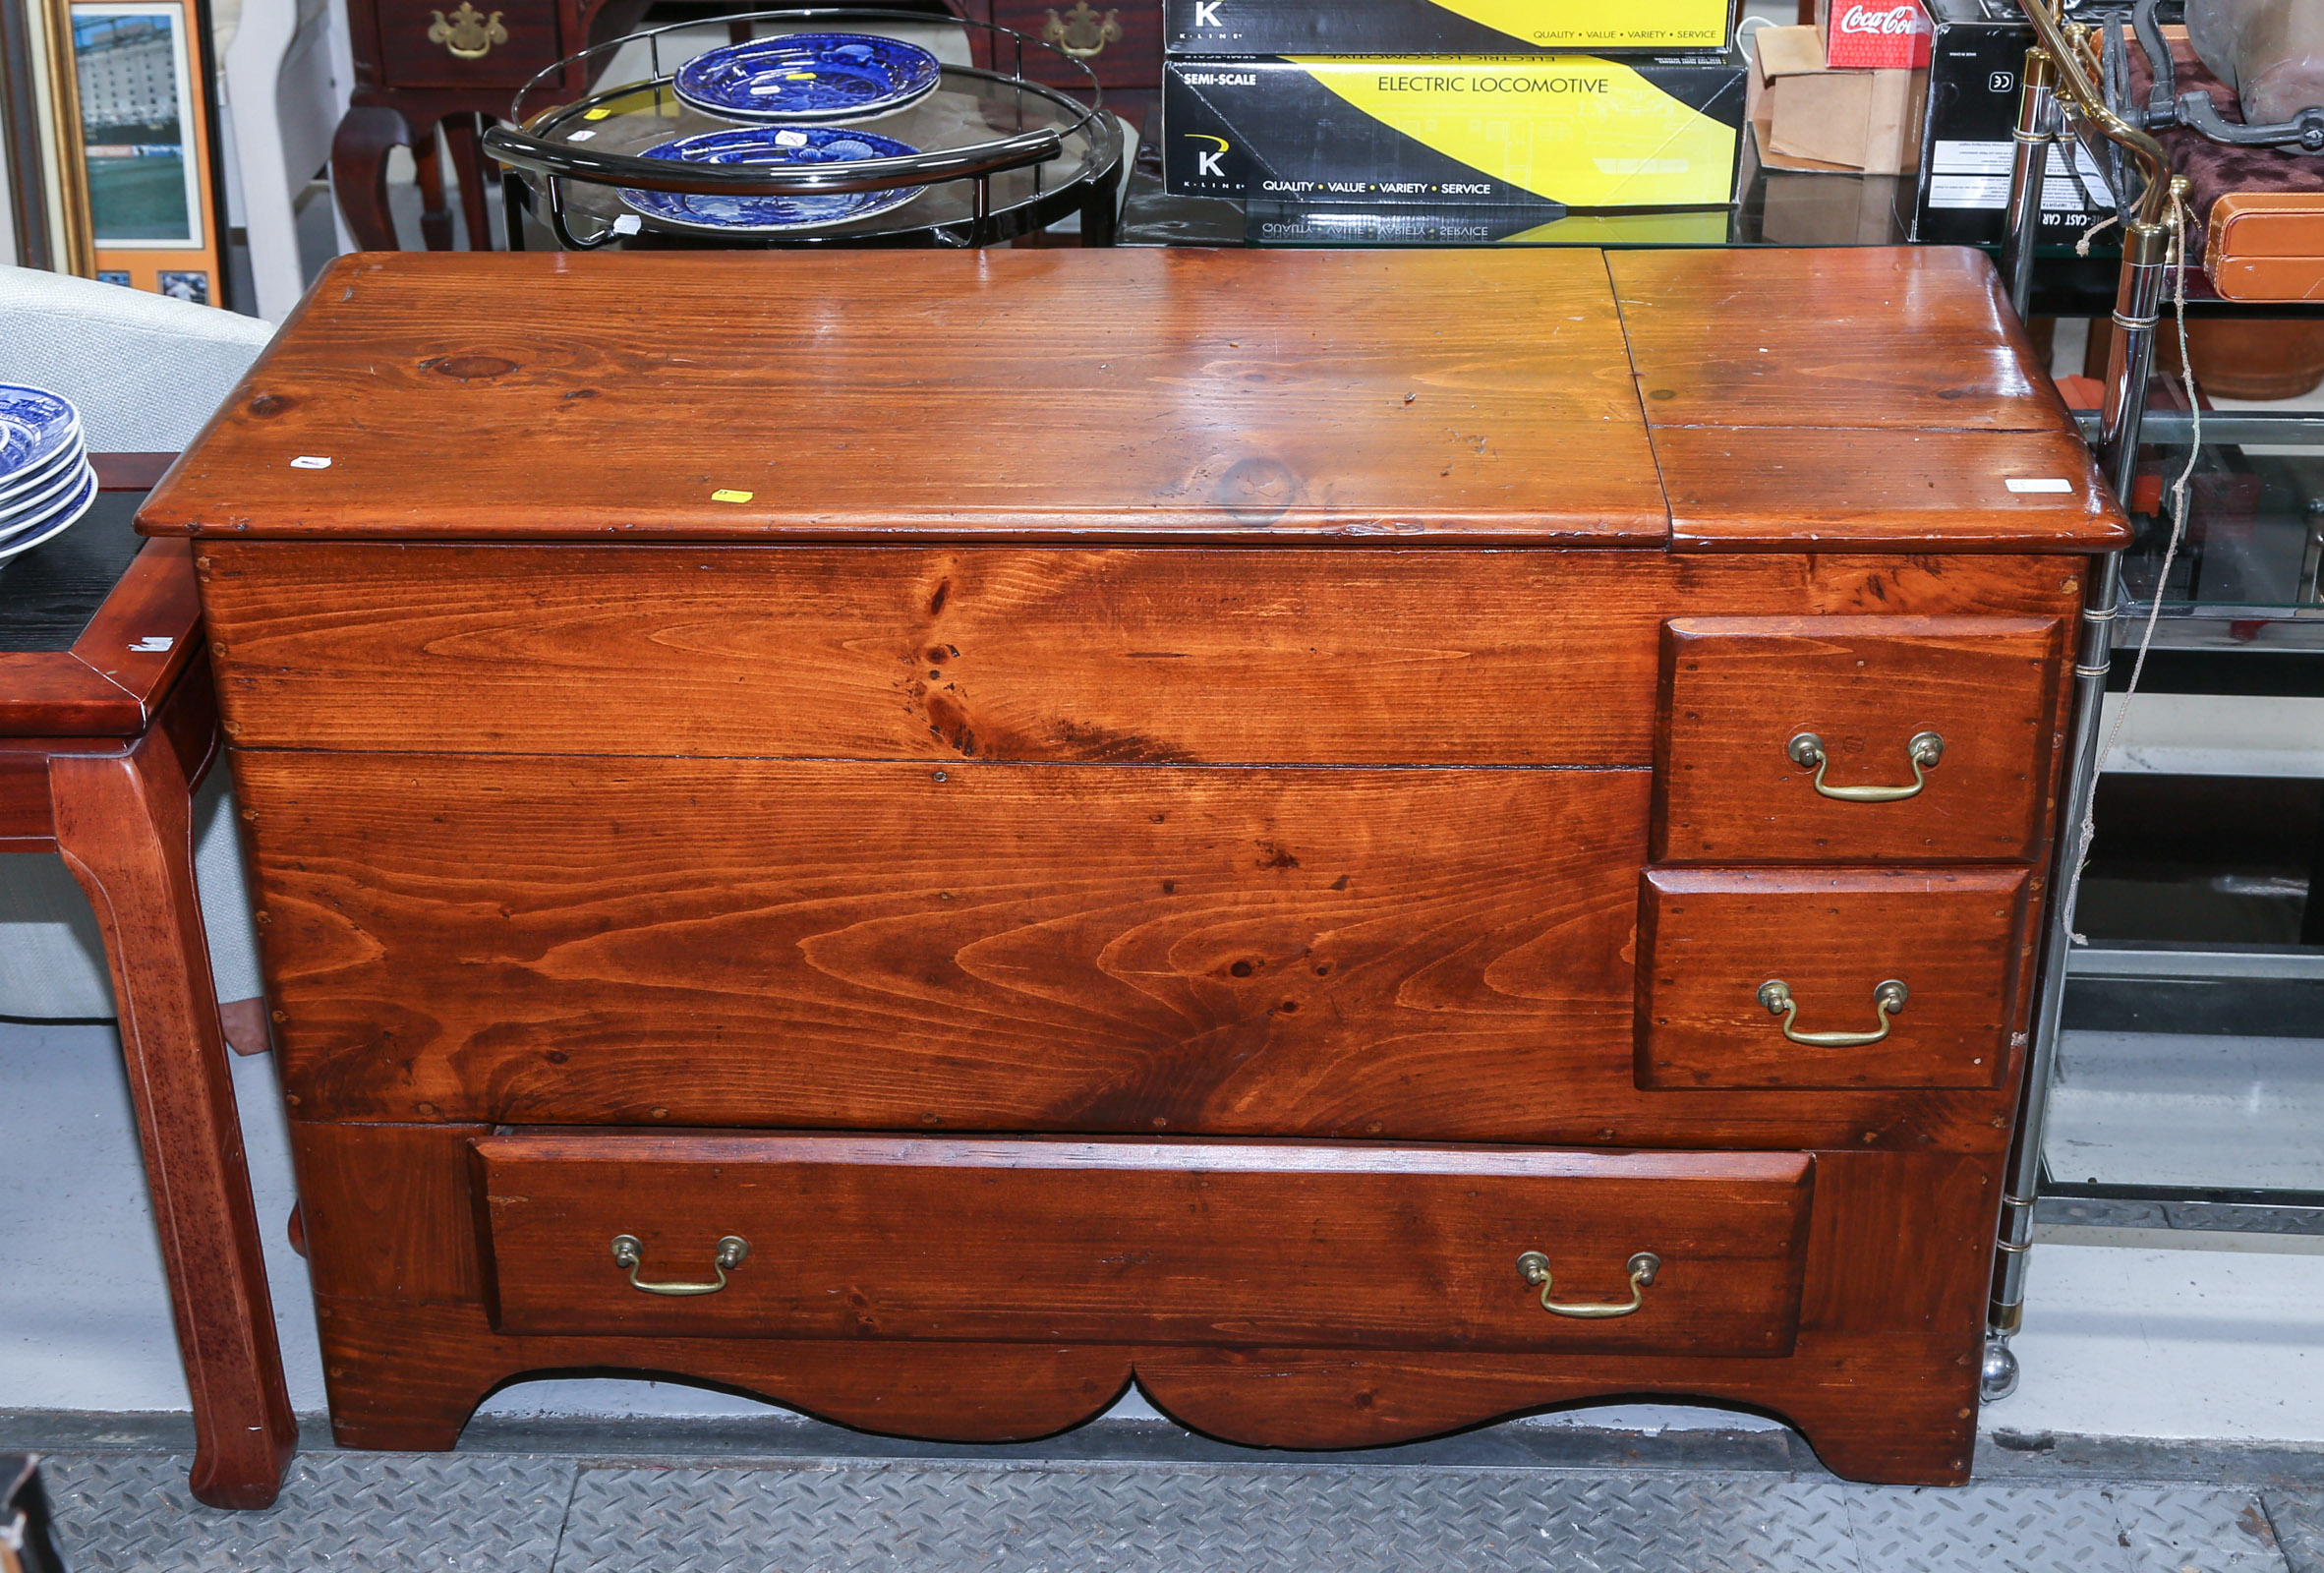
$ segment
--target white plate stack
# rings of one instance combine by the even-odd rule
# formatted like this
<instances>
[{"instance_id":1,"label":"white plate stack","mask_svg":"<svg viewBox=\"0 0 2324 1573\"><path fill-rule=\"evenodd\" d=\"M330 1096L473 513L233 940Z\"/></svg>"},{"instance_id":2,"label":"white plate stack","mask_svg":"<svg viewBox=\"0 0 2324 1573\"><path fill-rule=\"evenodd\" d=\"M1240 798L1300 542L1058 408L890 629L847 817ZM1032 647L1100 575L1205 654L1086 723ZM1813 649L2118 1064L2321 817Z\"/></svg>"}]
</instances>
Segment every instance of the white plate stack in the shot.
<instances>
[{"instance_id":1,"label":"white plate stack","mask_svg":"<svg viewBox=\"0 0 2324 1573\"><path fill-rule=\"evenodd\" d=\"M98 484L87 457L79 415L70 402L53 392L29 386L0 384L0 564L56 537L86 514L95 499Z\"/></svg>"}]
</instances>

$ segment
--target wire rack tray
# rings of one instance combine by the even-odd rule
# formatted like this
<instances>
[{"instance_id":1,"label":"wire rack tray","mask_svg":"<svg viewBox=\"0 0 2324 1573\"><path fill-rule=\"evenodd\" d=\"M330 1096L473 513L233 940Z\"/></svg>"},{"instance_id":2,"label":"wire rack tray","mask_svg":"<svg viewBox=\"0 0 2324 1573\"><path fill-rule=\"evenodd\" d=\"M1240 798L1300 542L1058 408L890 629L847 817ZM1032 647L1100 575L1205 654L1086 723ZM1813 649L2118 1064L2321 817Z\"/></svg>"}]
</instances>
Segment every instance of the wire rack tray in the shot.
<instances>
[{"instance_id":1,"label":"wire rack tray","mask_svg":"<svg viewBox=\"0 0 2324 1573\"><path fill-rule=\"evenodd\" d=\"M523 212L541 218L562 249L708 247L888 246L978 247L999 244L1079 213L1082 245L1111 245L1124 161L1121 132L1088 67L1060 48L999 25L921 12L860 7L743 11L636 31L569 56L536 75L515 96L510 121L487 129L483 146L503 167L511 246L522 246ZM877 132L921 149L913 154L790 166L690 163L641 156L648 147L683 136L735 126L680 102L670 78L702 46L698 29L723 28L735 39L755 34L762 24L774 30L888 30L881 25L961 29L976 65L942 61L938 88L892 115L877 118ZM735 197L849 194L908 189L921 193L901 205L824 228L710 234L659 224L622 202L620 190ZM1042 55L1079 74L1087 99L1025 78L1025 62ZM618 65L645 73L605 83Z\"/></svg>"}]
</instances>

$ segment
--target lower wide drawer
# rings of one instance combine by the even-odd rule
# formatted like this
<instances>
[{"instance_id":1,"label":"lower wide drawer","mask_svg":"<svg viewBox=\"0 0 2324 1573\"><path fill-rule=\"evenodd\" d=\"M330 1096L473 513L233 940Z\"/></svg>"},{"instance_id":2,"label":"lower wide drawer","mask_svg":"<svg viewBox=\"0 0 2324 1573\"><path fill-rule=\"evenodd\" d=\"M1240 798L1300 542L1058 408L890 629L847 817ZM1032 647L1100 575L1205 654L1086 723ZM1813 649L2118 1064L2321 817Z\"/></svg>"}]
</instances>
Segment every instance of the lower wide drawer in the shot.
<instances>
[{"instance_id":1,"label":"lower wide drawer","mask_svg":"<svg viewBox=\"0 0 2324 1573\"><path fill-rule=\"evenodd\" d=\"M997 1140L561 1132L487 1136L474 1144L496 1328L507 1333L604 1333L1304 1347L1650 1350L1710 1355L1786 1355L1796 1335L1813 1165L1803 1153L1620 1153L1214 1141Z\"/></svg>"}]
</instances>

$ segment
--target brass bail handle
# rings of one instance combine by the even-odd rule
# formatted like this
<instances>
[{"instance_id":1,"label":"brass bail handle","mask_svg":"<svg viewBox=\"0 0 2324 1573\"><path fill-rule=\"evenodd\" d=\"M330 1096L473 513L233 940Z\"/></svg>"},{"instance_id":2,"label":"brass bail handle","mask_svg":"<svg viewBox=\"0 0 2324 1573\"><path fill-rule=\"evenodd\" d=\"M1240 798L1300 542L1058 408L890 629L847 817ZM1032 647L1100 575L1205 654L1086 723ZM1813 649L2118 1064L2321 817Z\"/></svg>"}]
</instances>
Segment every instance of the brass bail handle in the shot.
<instances>
[{"instance_id":1,"label":"brass bail handle","mask_svg":"<svg viewBox=\"0 0 2324 1573\"><path fill-rule=\"evenodd\" d=\"M1820 734L1804 731L1790 738L1784 753L1795 764L1814 767L1813 786L1819 794L1838 801L1872 803L1899 801L1919 795L1927 784L1927 771L1936 767L1942 759L1946 743L1940 734L1930 730L1916 733L1907 741L1907 754L1913 770L1913 783L1908 786L1837 786L1827 785L1826 776L1831 761Z\"/></svg>"},{"instance_id":2,"label":"brass bail handle","mask_svg":"<svg viewBox=\"0 0 2324 1573\"><path fill-rule=\"evenodd\" d=\"M1795 1026L1799 1006L1787 982L1772 978L1760 986L1756 997L1771 1014L1782 1017L1781 1032L1791 1042L1814 1047L1852 1047L1879 1043L1889 1036L1893 1016L1903 1009L1909 997L1906 983L1897 979L1885 980L1875 987L1874 1000L1881 1023L1876 1031L1800 1033Z\"/></svg>"},{"instance_id":3,"label":"brass bail handle","mask_svg":"<svg viewBox=\"0 0 2324 1573\"><path fill-rule=\"evenodd\" d=\"M640 1291L663 1296L683 1297L705 1295L718 1292L728 1286L727 1269L737 1267L749 1253L748 1242L737 1236L726 1236L717 1243L714 1258L715 1282L645 1282L639 1277L643 1254L642 1244L636 1237L624 1234L614 1237L611 1243L612 1259L617 1268L627 1268L629 1285Z\"/></svg>"},{"instance_id":4,"label":"brass bail handle","mask_svg":"<svg viewBox=\"0 0 2324 1573\"><path fill-rule=\"evenodd\" d=\"M1605 1304L1575 1304L1552 1302L1552 1276L1549 1258L1539 1251L1527 1251L1517 1260L1517 1271L1526 1284L1540 1287L1541 1309L1555 1315L1580 1319L1603 1319L1632 1315L1644 1306L1644 1290L1656 1282L1662 1260L1652 1252L1639 1252L1629 1258L1627 1266L1631 1297L1627 1303Z\"/></svg>"}]
</instances>

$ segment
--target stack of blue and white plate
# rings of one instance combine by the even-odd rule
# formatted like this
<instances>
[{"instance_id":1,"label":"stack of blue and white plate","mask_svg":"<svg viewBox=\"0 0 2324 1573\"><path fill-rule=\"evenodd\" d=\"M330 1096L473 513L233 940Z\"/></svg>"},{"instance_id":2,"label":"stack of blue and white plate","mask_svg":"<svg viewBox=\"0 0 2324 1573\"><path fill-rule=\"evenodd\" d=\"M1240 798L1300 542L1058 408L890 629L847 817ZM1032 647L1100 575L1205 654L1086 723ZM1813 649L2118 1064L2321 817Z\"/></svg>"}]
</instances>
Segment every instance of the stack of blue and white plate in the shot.
<instances>
[{"instance_id":1,"label":"stack of blue and white plate","mask_svg":"<svg viewBox=\"0 0 2324 1573\"><path fill-rule=\"evenodd\" d=\"M868 34L816 32L753 38L698 54L675 72L669 86L680 102L708 116L740 123L739 128L686 137L650 147L642 157L687 163L798 167L915 157L921 149L896 139L860 130L856 123L898 114L938 90L944 70L934 53L902 40ZM819 229L889 211L921 197L925 184L863 192L741 197L622 189L620 200L658 228L689 232L759 234Z\"/></svg>"},{"instance_id":2,"label":"stack of blue and white plate","mask_svg":"<svg viewBox=\"0 0 2324 1573\"><path fill-rule=\"evenodd\" d=\"M85 515L96 497L97 482L87 458L79 415L70 402L53 392L28 386L0 384L0 563L52 539Z\"/></svg>"}]
</instances>

